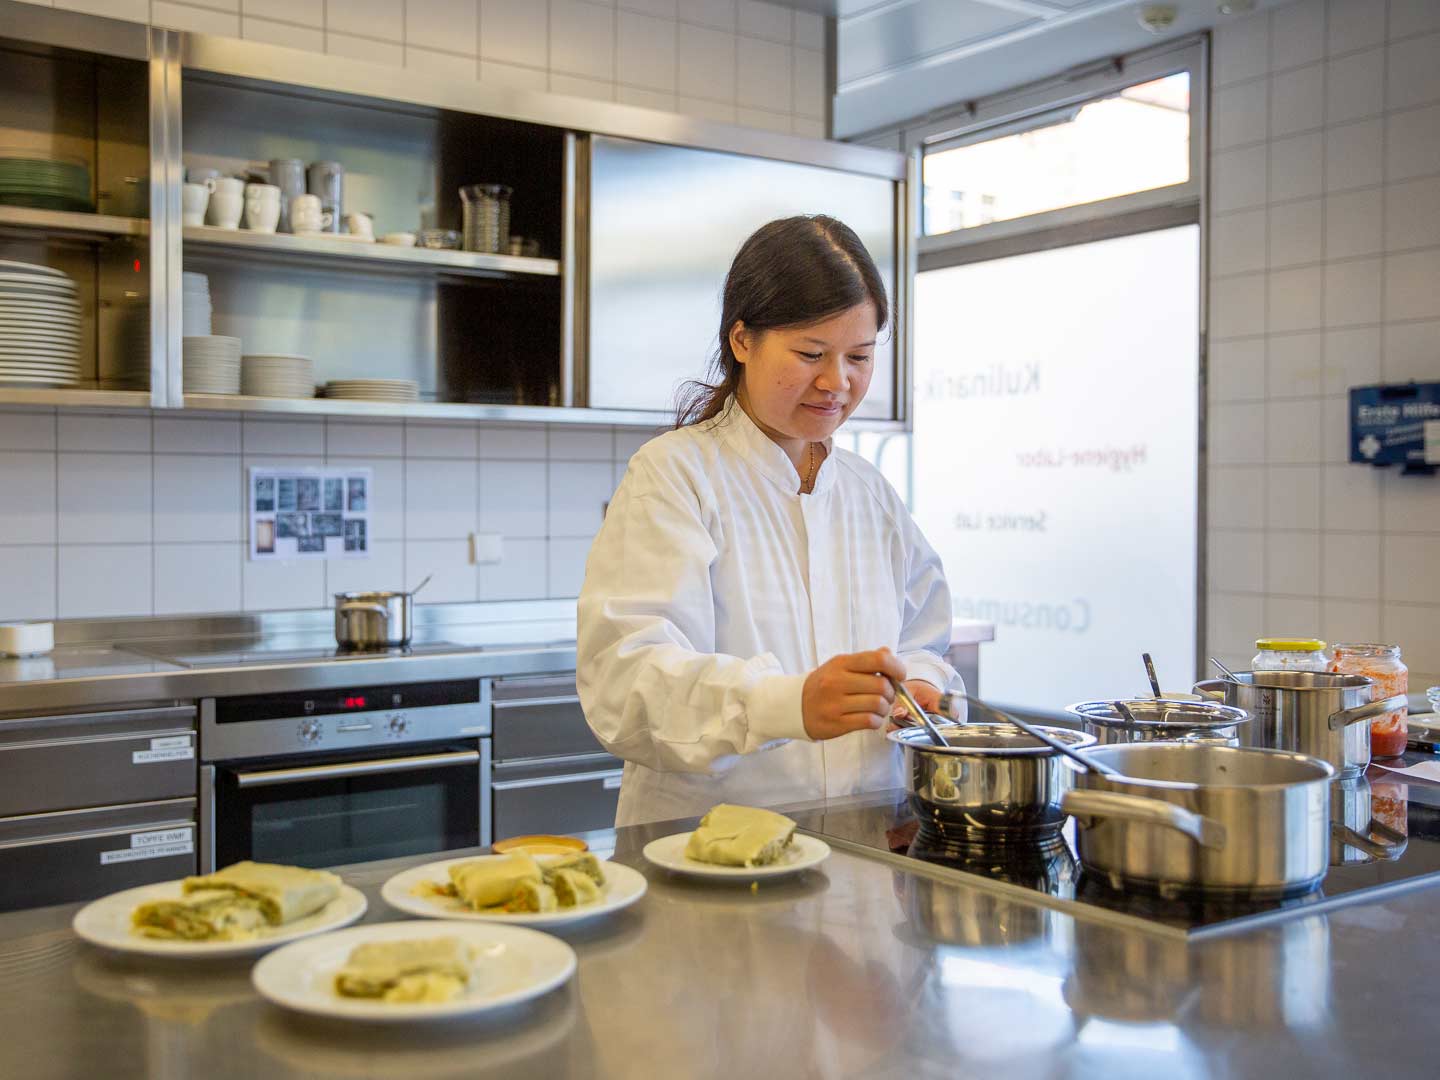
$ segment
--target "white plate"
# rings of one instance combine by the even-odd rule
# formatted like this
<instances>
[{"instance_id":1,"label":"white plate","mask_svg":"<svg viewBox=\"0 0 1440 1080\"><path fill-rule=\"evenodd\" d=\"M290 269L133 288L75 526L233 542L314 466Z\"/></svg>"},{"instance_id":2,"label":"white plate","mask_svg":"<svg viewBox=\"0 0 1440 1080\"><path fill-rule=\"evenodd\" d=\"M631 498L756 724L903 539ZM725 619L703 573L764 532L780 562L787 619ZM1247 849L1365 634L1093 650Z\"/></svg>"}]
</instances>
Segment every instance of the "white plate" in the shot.
<instances>
[{"instance_id":1,"label":"white plate","mask_svg":"<svg viewBox=\"0 0 1440 1080\"><path fill-rule=\"evenodd\" d=\"M13 272L38 274L60 278L68 280L68 276L62 271L43 265L11 260L0 260L0 272Z\"/></svg>"},{"instance_id":2,"label":"white plate","mask_svg":"<svg viewBox=\"0 0 1440 1080\"><path fill-rule=\"evenodd\" d=\"M116 951L184 959L200 959L258 954L304 937L347 926L362 917L368 906L363 894L349 885L342 885L340 895L316 913L245 941L191 942L150 939L131 933L131 914L138 905L149 901L182 898L181 881L177 880L124 890L95 901L78 911L72 923L77 936L93 944Z\"/></svg>"},{"instance_id":3,"label":"white plate","mask_svg":"<svg viewBox=\"0 0 1440 1080\"><path fill-rule=\"evenodd\" d=\"M791 845L777 862L764 866L748 868L718 865L700 862L688 858L683 854L691 833L686 832L657 839L646 845L642 852L645 858L654 865L674 872L696 877L745 881L782 876L799 872L816 866L829 857L831 850L824 841L812 836L796 833Z\"/></svg>"},{"instance_id":4,"label":"white plate","mask_svg":"<svg viewBox=\"0 0 1440 1080\"><path fill-rule=\"evenodd\" d=\"M574 949L557 938L523 927L459 921L424 922L405 921L361 926L290 944L261 959L251 974L257 992L277 1005L313 1015L387 1023L448 1019L479 1014L538 997L565 983L577 969ZM420 939L454 935L469 944L477 953L476 974L468 991L457 999L442 1003L391 1003L338 996L332 981L357 946L374 942Z\"/></svg>"},{"instance_id":5,"label":"white plate","mask_svg":"<svg viewBox=\"0 0 1440 1080\"><path fill-rule=\"evenodd\" d=\"M572 923L620 910L638 901L647 891L648 883L642 874L628 866L606 861L601 863L606 879L599 902L545 913L500 913L476 912L457 898L416 896L411 891L423 881L449 883L449 866L478 859L504 859L501 854L439 861L406 870L386 880L380 895L392 907L409 914L428 918L455 919L514 924L542 927Z\"/></svg>"}]
</instances>

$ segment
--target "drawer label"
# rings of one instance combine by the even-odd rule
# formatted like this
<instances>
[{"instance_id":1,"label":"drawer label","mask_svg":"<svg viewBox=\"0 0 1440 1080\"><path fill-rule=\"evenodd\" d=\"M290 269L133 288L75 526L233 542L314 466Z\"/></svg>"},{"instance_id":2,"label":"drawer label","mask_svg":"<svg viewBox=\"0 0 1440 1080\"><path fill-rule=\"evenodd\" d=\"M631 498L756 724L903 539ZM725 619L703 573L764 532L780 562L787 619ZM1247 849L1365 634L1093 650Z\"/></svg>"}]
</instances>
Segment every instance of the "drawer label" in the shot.
<instances>
[{"instance_id":1,"label":"drawer label","mask_svg":"<svg viewBox=\"0 0 1440 1080\"><path fill-rule=\"evenodd\" d=\"M155 750L191 747L191 736L187 735L164 737L151 738L150 743L150 749Z\"/></svg>"},{"instance_id":2,"label":"drawer label","mask_svg":"<svg viewBox=\"0 0 1440 1080\"><path fill-rule=\"evenodd\" d=\"M99 859L101 866L125 862L164 858L192 853L194 849L192 838L181 841L166 843L160 843L102 852Z\"/></svg>"},{"instance_id":3,"label":"drawer label","mask_svg":"<svg viewBox=\"0 0 1440 1080\"><path fill-rule=\"evenodd\" d=\"M621 787L622 777L616 776L611 777L606 777L603 781L603 790L613 790Z\"/></svg>"},{"instance_id":4,"label":"drawer label","mask_svg":"<svg viewBox=\"0 0 1440 1080\"><path fill-rule=\"evenodd\" d=\"M187 746L137 751L132 752L132 763L139 764L194 759L194 747Z\"/></svg>"},{"instance_id":5,"label":"drawer label","mask_svg":"<svg viewBox=\"0 0 1440 1080\"><path fill-rule=\"evenodd\" d=\"M141 848L159 845L166 845L191 841L193 837L192 828L185 826L175 828L132 833L130 839L130 848Z\"/></svg>"}]
</instances>

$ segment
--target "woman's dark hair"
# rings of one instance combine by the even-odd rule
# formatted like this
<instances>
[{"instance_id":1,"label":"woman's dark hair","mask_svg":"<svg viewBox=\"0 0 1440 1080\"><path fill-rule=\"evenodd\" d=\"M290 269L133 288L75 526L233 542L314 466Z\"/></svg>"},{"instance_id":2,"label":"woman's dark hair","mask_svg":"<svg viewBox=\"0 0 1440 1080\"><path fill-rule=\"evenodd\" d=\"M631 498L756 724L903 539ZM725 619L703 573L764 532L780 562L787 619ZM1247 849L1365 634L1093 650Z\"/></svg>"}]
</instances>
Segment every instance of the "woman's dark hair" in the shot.
<instances>
[{"instance_id":1,"label":"woman's dark hair","mask_svg":"<svg viewBox=\"0 0 1440 1080\"><path fill-rule=\"evenodd\" d=\"M744 367L737 359L730 344L730 332L737 322L755 332L809 325L845 311L869 299L875 305L878 330L886 327L889 311L885 289L876 265L856 234L841 221L823 214L778 219L761 227L745 241L735 258L725 280L717 351L713 358L709 381L693 380L680 389L676 428L702 422L717 416L741 384Z\"/></svg>"}]
</instances>

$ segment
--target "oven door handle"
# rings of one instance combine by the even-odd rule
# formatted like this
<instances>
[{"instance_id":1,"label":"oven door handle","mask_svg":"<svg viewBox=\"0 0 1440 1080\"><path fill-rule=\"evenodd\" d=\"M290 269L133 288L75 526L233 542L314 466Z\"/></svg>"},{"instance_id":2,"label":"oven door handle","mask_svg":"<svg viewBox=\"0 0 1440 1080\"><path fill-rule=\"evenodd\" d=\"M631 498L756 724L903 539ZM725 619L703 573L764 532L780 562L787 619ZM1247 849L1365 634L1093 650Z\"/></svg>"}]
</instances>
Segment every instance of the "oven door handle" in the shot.
<instances>
[{"instance_id":1,"label":"oven door handle","mask_svg":"<svg viewBox=\"0 0 1440 1080\"><path fill-rule=\"evenodd\" d=\"M235 780L240 789L301 783L309 781L413 771L436 768L476 765L480 762L480 753L476 750L465 750L408 757L357 761L337 764L235 773Z\"/></svg>"}]
</instances>

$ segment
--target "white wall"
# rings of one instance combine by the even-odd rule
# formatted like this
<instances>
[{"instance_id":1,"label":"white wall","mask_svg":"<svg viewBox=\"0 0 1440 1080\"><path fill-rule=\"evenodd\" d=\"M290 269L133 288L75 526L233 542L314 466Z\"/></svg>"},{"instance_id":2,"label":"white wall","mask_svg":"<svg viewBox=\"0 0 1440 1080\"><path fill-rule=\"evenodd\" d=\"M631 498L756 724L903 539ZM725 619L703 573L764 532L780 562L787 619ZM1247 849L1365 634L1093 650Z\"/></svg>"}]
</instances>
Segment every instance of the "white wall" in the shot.
<instances>
[{"instance_id":1,"label":"white wall","mask_svg":"<svg viewBox=\"0 0 1440 1080\"><path fill-rule=\"evenodd\" d=\"M828 80L824 17L754 0L185 0L30 0L39 4L179 29L247 39L496 84L606 100L805 136L824 137Z\"/></svg>"},{"instance_id":2,"label":"white wall","mask_svg":"<svg viewBox=\"0 0 1440 1080\"><path fill-rule=\"evenodd\" d=\"M1234 666L1249 661L1257 633L1317 632L1328 639L1399 642L1411 669L1411 688L1440 683L1440 477L1410 477L1347 462L1347 387L1381 381L1440 380L1440 1L1418 0L1307 0L1219 28L1215 34L1212 155L1209 479L1209 649Z\"/></svg>"}]
</instances>

